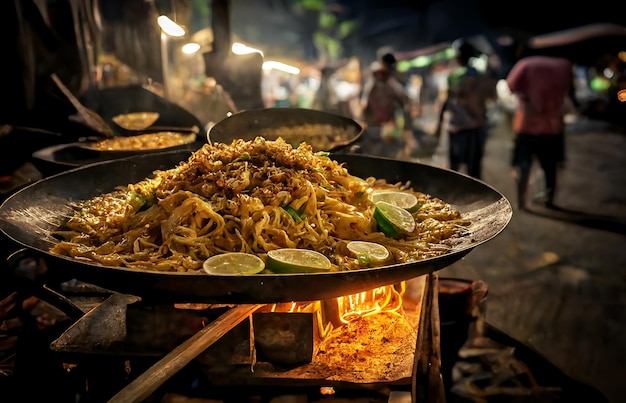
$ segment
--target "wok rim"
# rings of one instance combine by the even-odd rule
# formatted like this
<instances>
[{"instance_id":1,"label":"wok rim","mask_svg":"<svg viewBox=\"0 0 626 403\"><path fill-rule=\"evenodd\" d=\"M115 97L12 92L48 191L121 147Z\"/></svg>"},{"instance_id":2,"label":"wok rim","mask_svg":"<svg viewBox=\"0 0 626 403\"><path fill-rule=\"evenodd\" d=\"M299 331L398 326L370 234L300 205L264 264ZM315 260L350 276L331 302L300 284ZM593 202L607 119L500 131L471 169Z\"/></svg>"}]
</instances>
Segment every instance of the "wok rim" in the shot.
<instances>
[{"instance_id":1,"label":"wok rim","mask_svg":"<svg viewBox=\"0 0 626 403\"><path fill-rule=\"evenodd\" d=\"M255 296L254 288L267 288L267 283L271 283L296 285L303 279L323 284L325 280L353 283L363 279L367 284L378 281L372 277L389 277L390 284L405 280L442 269L457 261L477 247L491 240L506 228L512 217L512 207L508 200L492 186L461 173L416 162L407 163L413 166L418 166L428 170L440 171L464 180L488 190L493 197L493 201L489 205L502 204L502 211L506 217L496 230L489 236L439 256L416 261L349 271L313 273L302 273L280 274L271 273L233 276L213 276L201 270L197 272L165 272L123 267L108 266L97 263L83 261L67 256L53 254L47 250L34 244L17 232L7 229L5 215L12 202L40 187L82 172L90 172L96 167L106 167L126 163L140 162L147 158L151 161L167 156L185 156L182 161L194 151L188 150L170 150L161 152L98 162L74 168L45 178L17 191L0 204L0 231L7 237L32 252L51 259L54 265L77 266L79 270L91 269L91 273L72 278L87 278L87 282L107 288L111 288L111 282L115 283L115 279L125 276L140 278L148 283L157 282L159 287L151 288L119 286L111 289L152 299L180 301L203 302L211 301L221 303L281 302L324 299L314 296L330 297L348 294L338 291L339 285L333 291L321 290L311 297L311 293L303 292L304 299L296 298L297 291L287 291L283 297L276 299L262 292ZM192 283L189 279L200 280L194 282L205 283L210 279L236 279L244 283L243 287L250 290L216 293L194 289L188 296L168 287L166 283L172 281L178 283L186 281ZM337 154L330 157L339 161L344 161L352 158L363 159L370 162L383 161L398 163L398 161L385 158L350 154ZM61 269L73 274L74 270L65 267ZM111 274L111 280L100 278ZM410 276L399 273L407 270ZM66 197L65 204L70 201ZM343 288L351 288L347 285Z\"/></svg>"},{"instance_id":2,"label":"wok rim","mask_svg":"<svg viewBox=\"0 0 626 403\"><path fill-rule=\"evenodd\" d=\"M207 132L206 136L209 144L218 143L229 143L218 139L211 139L211 133L215 130L221 130L222 126L226 126L236 120L246 121L256 123L255 118L260 116L305 114L312 120L305 123L317 124L327 123L326 120L334 120L344 122L346 127L353 127L355 130L355 134L344 141L336 141L328 150L322 150L314 149L314 151L325 151L332 152L355 143L362 135L366 128L366 124L348 117L334 113L308 108L285 107L281 108L267 108L244 110L223 118L213 125ZM270 128L285 127L280 124L269 126L260 126L258 127ZM283 121L284 117L279 116L274 119L279 122Z\"/></svg>"}]
</instances>

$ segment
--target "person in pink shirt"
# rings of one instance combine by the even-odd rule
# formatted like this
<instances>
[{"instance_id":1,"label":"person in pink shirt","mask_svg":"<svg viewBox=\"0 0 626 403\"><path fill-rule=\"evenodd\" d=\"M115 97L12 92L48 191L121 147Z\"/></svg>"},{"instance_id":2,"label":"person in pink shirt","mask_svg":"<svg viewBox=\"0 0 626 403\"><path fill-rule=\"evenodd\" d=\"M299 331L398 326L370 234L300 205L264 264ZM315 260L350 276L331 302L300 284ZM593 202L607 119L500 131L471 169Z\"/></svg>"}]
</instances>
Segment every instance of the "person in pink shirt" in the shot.
<instances>
[{"instance_id":1,"label":"person in pink shirt","mask_svg":"<svg viewBox=\"0 0 626 403\"><path fill-rule=\"evenodd\" d=\"M568 59L545 56L529 56L519 60L513 67L507 76L506 81L512 93L516 95L518 101L512 124L515 135L512 164L518 184L518 208L524 209L530 174L534 157L538 160L545 178L545 198L546 206L553 207L557 180L557 167L565 160L564 117L566 108L574 106L569 94L573 81L572 63Z\"/></svg>"}]
</instances>

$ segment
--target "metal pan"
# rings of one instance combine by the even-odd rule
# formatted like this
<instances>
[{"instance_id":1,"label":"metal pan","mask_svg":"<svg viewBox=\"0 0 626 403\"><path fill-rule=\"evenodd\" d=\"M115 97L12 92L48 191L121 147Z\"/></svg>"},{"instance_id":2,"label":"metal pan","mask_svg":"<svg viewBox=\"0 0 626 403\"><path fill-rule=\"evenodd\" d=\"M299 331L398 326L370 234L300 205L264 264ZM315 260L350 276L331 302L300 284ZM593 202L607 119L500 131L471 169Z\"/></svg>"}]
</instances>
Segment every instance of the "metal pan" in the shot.
<instances>
[{"instance_id":1,"label":"metal pan","mask_svg":"<svg viewBox=\"0 0 626 403\"><path fill-rule=\"evenodd\" d=\"M155 169L169 169L189 156L191 152L177 151L143 155L89 165L46 178L27 187L8 198L0 207L0 228L4 234L36 255L42 255L47 264L49 276L59 281L74 278L106 288L161 302L263 303L328 299L402 281L444 268L463 257L473 249L493 238L505 228L512 216L511 205L501 193L484 183L459 173L422 164L351 154L331 155L338 161L345 162L350 172L361 177L375 176L393 182L410 180L415 189L443 199L470 216L473 223L470 227L471 234L461 239L451 252L441 256L416 262L362 270L331 273L276 275L258 275L231 277L188 273L164 273L102 266L52 254L48 250L57 241L49 234L64 222L70 212L67 202L86 199L111 190L116 186L136 182L150 176Z\"/></svg>"},{"instance_id":2,"label":"metal pan","mask_svg":"<svg viewBox=\"0 0 626 403\"><path fill-rule=\"evenodd\" d=\"M203 125L195 115L176 104L158 95L139 85L127 85L95 90L88 93L85 97L85 105L101 116L111 127L116 135L122 136L143 133L146 131L135 131L126 129L113 122L116 116L132 113L143 112L153 112L158 114L157 119L149 127L167 127L190 128L194 126L203 127ZM161 128L156 131L165 131ZM177 130L181 132L190 130Z\"/></svg>"},{"instance_id":3,"label":"metal pan","mask_svg":"<svg viewBox=\"0 0 626 403\"><path fill-rule=\"evenodd\" d=\"M240 138L248 141L260 136L268 140L276 140L279 136L296 148L301 142L306 142L311 145L314 151L336 151L353 143L363 134L364 126L347 117L317 110L300 108L271 108L267 109L246 110L227 117L218 122L209 130L208 139L210 143L231 143L233 139Z\"/></svg>"},{"instance_id":4,"label":"metal pan","mask_svg":"<svg viewBox=\"0 0 626 403\"><path fill-rule=\"evenodd\" d=\"M188 144L161 149L120 150L94 150L90 141L80 141L80 135L63 133L66 141L47 142L42 149L32 152L32 163L46 176L56 174L70 169L89 164L154 152L181 150L195 150L206 142L206 133L200 121L192 113L172 102L138 85L128 85L88 91L83 101L84 105L97 114L114 130L114 137L126 137L131 133L114 122L115 117L124 114L142 112L155 112L159 117L145 130L131 132L134 134L140 134L164 131L177 131L190 133ZM106 137L94 136L94 141L103 140ZM195 134L196 138L192 138L191 133Z\"/></svg>"},{"instance_id":5,"label":"metal pan","mask_svg":"<svg viewBox=\"0 0 626 403\"><path fill-rule=\"evenodd\" d=\"M117 136L113 138L90 141L79 142L78 147L93 151L96 151L104 155L111 155L120 157L152 152L169 151L175 149L181 149L197 140L197 135L200 129L196 126L197 132L176 132L170 131L148 132L125 137ZM174 139L180 140L183 144L176 144L172 145Z\"/></svg>"},{"instance_id":6,"label":"metal pan","mask_svg":"<svg viewBox=\"0 0 626 403\"><path fill-rule=\"evenodd\" d=\"M124 150L106 151L96 150L90 147L85 142L77 142L51 146L35 151L32 155L32 162L40 172L46 176L57 174L71 169L95 163L116 159L157 152L172 151L195 151L205 144L205 140L198 140L182 145L156 150Z\"/></svg>"}]
</instances>

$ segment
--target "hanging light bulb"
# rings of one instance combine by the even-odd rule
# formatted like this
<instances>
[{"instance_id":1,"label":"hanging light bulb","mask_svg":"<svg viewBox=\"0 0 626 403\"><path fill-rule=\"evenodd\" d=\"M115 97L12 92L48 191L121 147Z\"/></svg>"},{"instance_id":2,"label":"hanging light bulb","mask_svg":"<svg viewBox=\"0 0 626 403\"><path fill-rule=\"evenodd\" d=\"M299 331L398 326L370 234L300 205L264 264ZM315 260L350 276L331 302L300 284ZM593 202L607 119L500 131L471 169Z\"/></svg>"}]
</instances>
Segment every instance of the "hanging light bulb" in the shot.
<instances>
[{"instance_id":1,"label":"hanging light bulb","mask_svg":"<svg viewBox=\"0 0 626 403\"><path fill-rule=\"evenodd\" d=\"M254 53L258 53L262 56L263 56L263 52L261 50L254 48L248 46L242 43L234 42L236 43L233 43L231 48L233 53L238 55L242 55Z\"/></svg>"},{"instance_id":2,"label":"hanging light bulb","mask_svg":"<svg viewBox=\"0 0 626 403\"><path fill-rule=\"evenodd\" d=\"M265 70L270 70L274 69L282 71L287 73L296 75L300 73L300 69L294 66L289 65L281 62L275 61L265 61L262 65L262 69Z\"/></svg>"},{"instance_id":3,"label":"hanging light bulb","mask_svg":"<svg viewBox=\"0 0 626 403\"><path fill-rule=\"evenodd\" d=\"M196 53L201 48L200 44L194 42L190 42L183 45L181 49L184 54L188 54L189 55Z\"/></svg>"},{"instance_id":4,"label":"hanging light bulb","mask_svg":"<svg viewBox=\"0 0 626 403\"><path fill-rule=\"evenodd\" d=\"M170 36L175 37L180 37L185 35L185 30L179 25L168 17L164 15L160 15L157 20L157 21L163 32Z\"/></svg>"}]
</instances>

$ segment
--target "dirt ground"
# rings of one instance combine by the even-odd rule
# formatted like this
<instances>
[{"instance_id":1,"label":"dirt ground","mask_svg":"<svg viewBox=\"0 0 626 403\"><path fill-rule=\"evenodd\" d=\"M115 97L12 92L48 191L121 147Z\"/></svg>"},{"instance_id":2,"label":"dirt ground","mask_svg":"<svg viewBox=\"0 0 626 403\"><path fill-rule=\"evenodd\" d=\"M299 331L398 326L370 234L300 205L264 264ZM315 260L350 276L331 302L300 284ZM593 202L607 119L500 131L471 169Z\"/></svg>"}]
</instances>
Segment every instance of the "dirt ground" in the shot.
<instances>
[{"instance_id":1,"label":"dirt ground","mask_svg":"<svg viewBox=\"0 0 626 403\"><path fill-rule=\"evenodd\" d=\"M626 128L613 126L605 122L581 118L567 125L566 132L567 161L559 174L559 183L555 202L557 209L551 210L537 203L531 203L528 210L520 211L515 207L512 220L502 233L474 250L462 260L440 271L440 276L483 280L490 286L486 303L486 322L534 349L571 377L596 388L611 402L623 402L623 383L626 378L626 238ZM518 203L509 162L513 136L507 116L501 113L491 115L492 125L483 164L483 180L506 196L514 207ZM446 167L445 138L438 145L427 135L423 135L420 162ZM541 175L536 165L535 190L541 190Z\"/></svg>"}]
</instances>

